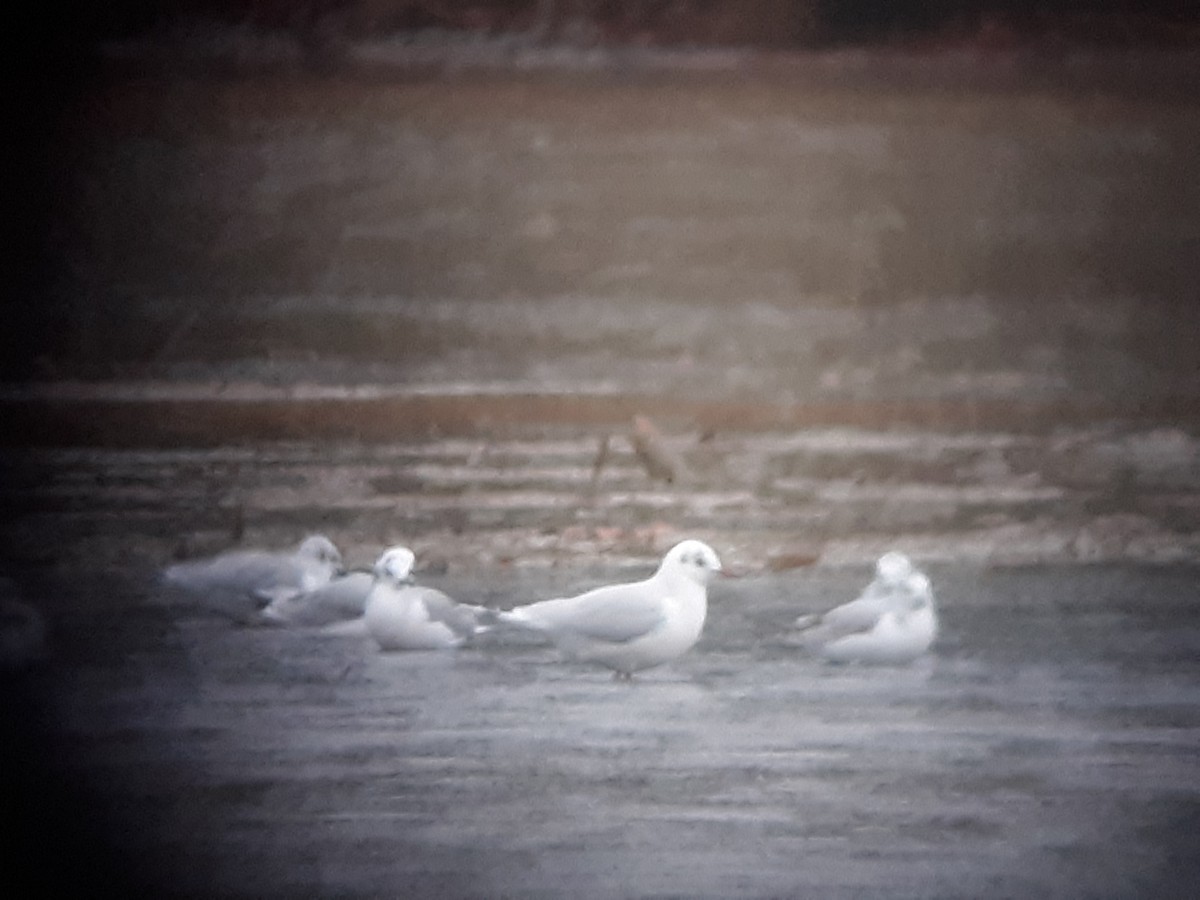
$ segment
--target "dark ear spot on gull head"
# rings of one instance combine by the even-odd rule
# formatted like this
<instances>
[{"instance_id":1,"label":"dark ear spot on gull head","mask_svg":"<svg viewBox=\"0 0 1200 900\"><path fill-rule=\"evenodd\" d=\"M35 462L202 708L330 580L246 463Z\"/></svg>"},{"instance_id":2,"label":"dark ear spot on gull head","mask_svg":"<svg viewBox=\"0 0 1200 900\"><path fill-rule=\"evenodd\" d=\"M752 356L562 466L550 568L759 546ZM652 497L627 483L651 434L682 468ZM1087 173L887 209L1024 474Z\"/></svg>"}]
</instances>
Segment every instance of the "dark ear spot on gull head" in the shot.
<instances>
[{"instance_id":1,"label":"dark ear spot on gull head","mask_svg":"<svg viewBox=\"0 0 1200 900\"><path fill-rule=\"evenodd\" d=\"M338 573L344 572L343 561L340 552L330 539L324 535L316 534L304 539L297 550L299 556L310 559L333 566Z\"/></svg>"},{"instance_id":2,"label":"dark ear spot on gull head","mask_svg":"<svg viewBox=\"0 0 1200 900\"><path fill-rule=\"evenodd\" d=\"M670 567L682 572L704 584L714 575L723 574L724 570L719 558L713 549L701 541L690 539L679 543L664 556L663 567Z\"/></svg>"}]
</instances>

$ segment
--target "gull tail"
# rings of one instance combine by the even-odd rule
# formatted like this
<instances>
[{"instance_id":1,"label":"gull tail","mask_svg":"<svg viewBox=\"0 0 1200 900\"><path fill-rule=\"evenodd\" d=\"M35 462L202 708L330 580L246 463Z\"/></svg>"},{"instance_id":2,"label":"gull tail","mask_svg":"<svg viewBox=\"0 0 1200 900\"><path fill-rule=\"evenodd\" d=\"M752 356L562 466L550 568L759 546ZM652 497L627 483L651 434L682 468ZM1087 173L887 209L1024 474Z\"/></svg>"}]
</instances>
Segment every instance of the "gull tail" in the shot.
<instances>
[{"instance_id":1,"label":"gull tail","mask_svg":"<svg viewBox=\"0 0 1200 900\"><path fill-rule=\"evenodd\" d=\"M251 591L250 596L259 612L265 614L270 607L276 604L281 605L299 596L303 591L296 588L280 587L264 588ZM278 614L274 612L273 617L278 619Z\"/></svg>"},{"instance_id":2,"label":"gull tail","mask_svg":"<svg viewBox=\"0 0 1200 900\"><path fill-rule=\"evenodd\" d=\"M484 606L468 604L459 604L458 609L463 612L468 614L470 618L470 628L465 638L472 638L493 631L496 627L496 623L493 619L493 615L496 611Z\"/></svg>"},{"instance_id":3,"label":"gull tail","mask_svg":"<svg viewBox=\"0 0 1200 900\"><path fill-rule=\"evenodd\" d=\"M503 626L528 629L537 629L536 625L528 620L524 614L522 607L517 607L511 610L502 610L484 607L477 607L480 611L479 622L486 627L495 628Z\"/></svg>"},{"instance_id":4,"label":"gull tail","mask_svg":"<svg viewBox=\"0 0 1200 900\"><path fill-rule=\"evenodd\" d=\"M355 637L367 637L368 633L365 618L360 617L334 623L320 627L320 633L332 636Z\"/></svg>"},{"instance_id":5,"label":"gull tail","mask_svg":"<svg viewBox=\"0 0 1200 900\"><path fill-rule=\"evenodd\" d=\"M481 631L490 632L499 634L516 632L528 635L538 635L545 636L545 630L541 624L527 616L525 607L517 607L511 610L502 610L490 608L482 608L479 619Z\"/></svg>"}]
</instances>

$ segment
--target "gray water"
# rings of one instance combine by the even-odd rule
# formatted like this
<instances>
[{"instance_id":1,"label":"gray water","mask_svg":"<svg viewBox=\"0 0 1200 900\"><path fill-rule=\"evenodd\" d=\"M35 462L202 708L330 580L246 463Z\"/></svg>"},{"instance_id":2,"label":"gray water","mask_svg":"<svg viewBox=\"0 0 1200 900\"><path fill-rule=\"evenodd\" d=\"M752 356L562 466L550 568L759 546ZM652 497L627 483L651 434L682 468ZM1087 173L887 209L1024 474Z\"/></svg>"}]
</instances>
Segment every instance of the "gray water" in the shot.
<instances>
[{"instance_id":1,"label":"gray water","mask_svg":"<svg viewBox=\"0 0 1200 900\"><path fill-rule=\"evenodd\" d=\"M618 685L607 671L560 661L549 647L494 639L457 652L381 654L365 640L232 625L157 603L144 585L118 577L59 587L75 612L59 616L52 662L22 681L45 714L50 807L35 781L27 798L40 815L74 824L79 844L99 849L61 880L86 877L88 859L139 886L188 894L371 896L1191 896L1195 887L1200 799L1200 626L1195 619L1195 569L1116 566L932 570L942 613L943 633L930 656L901 669L827 665L808 658L784 639L793 616L850 598L870 574L866 569L758 574L712 587L708 625L699 646L679 661ZM503 605L558 592L569 573L511 572L442 579L459 596L482 591ZM596 570L578 584L622 575Z\"/></svg>"}]
</instances>

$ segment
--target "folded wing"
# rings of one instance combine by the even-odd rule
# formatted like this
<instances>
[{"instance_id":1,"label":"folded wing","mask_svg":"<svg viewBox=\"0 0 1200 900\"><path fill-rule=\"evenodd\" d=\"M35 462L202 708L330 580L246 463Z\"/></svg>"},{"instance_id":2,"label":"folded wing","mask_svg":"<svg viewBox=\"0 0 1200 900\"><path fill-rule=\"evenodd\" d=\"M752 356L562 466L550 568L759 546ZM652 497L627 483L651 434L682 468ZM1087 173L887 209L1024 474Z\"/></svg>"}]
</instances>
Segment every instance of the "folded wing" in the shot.
<instances>
[{"instance_id":1,"label":"folded wing","mask_svg":"<svg viewBox=\"0 0 1200 900\"><path fill-rule=\"evenodd\" d=\"M625 643L643 636L662 626L666 620L666 612L662 599L646 588L646 582L600 587L575 597L543 601L513 610L504 620L532 627L552 635L571 635L581 639L614 643Z\"/></svg>"}]
</instances>

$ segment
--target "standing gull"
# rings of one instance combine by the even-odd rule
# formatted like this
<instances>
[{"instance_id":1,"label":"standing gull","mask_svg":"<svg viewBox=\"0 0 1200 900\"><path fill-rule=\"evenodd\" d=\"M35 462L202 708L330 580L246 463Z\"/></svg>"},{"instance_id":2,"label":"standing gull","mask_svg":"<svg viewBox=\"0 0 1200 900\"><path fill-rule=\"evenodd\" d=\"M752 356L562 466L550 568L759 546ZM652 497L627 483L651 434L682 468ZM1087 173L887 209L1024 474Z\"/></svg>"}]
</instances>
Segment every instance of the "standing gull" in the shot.
<instances>
[{"instance_id":1,"label":"standing gull","mask_svg":"<svg viewBox=\"0 0 1200 900\"><path fill-rule=\"evenodd\" d=\"M795 625L800 631L800 641L830 661L897 665L911 662L926 651L936 637L938 625L932 589L928 577L914 567L908 557L896 552L889 552L878 560L876 577L858 598L820 615L806 615L797 619Z\"/></svg>"},{"instance_id":2,"label":"standing gull","mask_svg":"<svg viewBox=\"0 0 1200 900\"><path fill-rule=\"evenodd\" d=\"M500 622L543 633L569 658L598 663L614 670L616 680L630 680L634 672L670 662L689 650L700 637L707 613L707 583L722 570L720 560L711 548L698 540L685 540L668 551L655 574L643 581L600 587L577 596L541 601L496 614Z\"/></svg>"},{"instance_id":3,"label":"standing gull","mask_svg":"<svg viewBox=\"0 0 1200 900\"><path fill-rule=\"evenodd\" d=\"M415 584L411 575L415 556L409 548L397 546L385 551L375 565L373 583L366 601L363 619L366 631L383 650L449 649L459 646L468 638L486 629L480 623L480 617L485 611L483 607L457 603L441 591Z\"/></svg>"}]
</instances>

